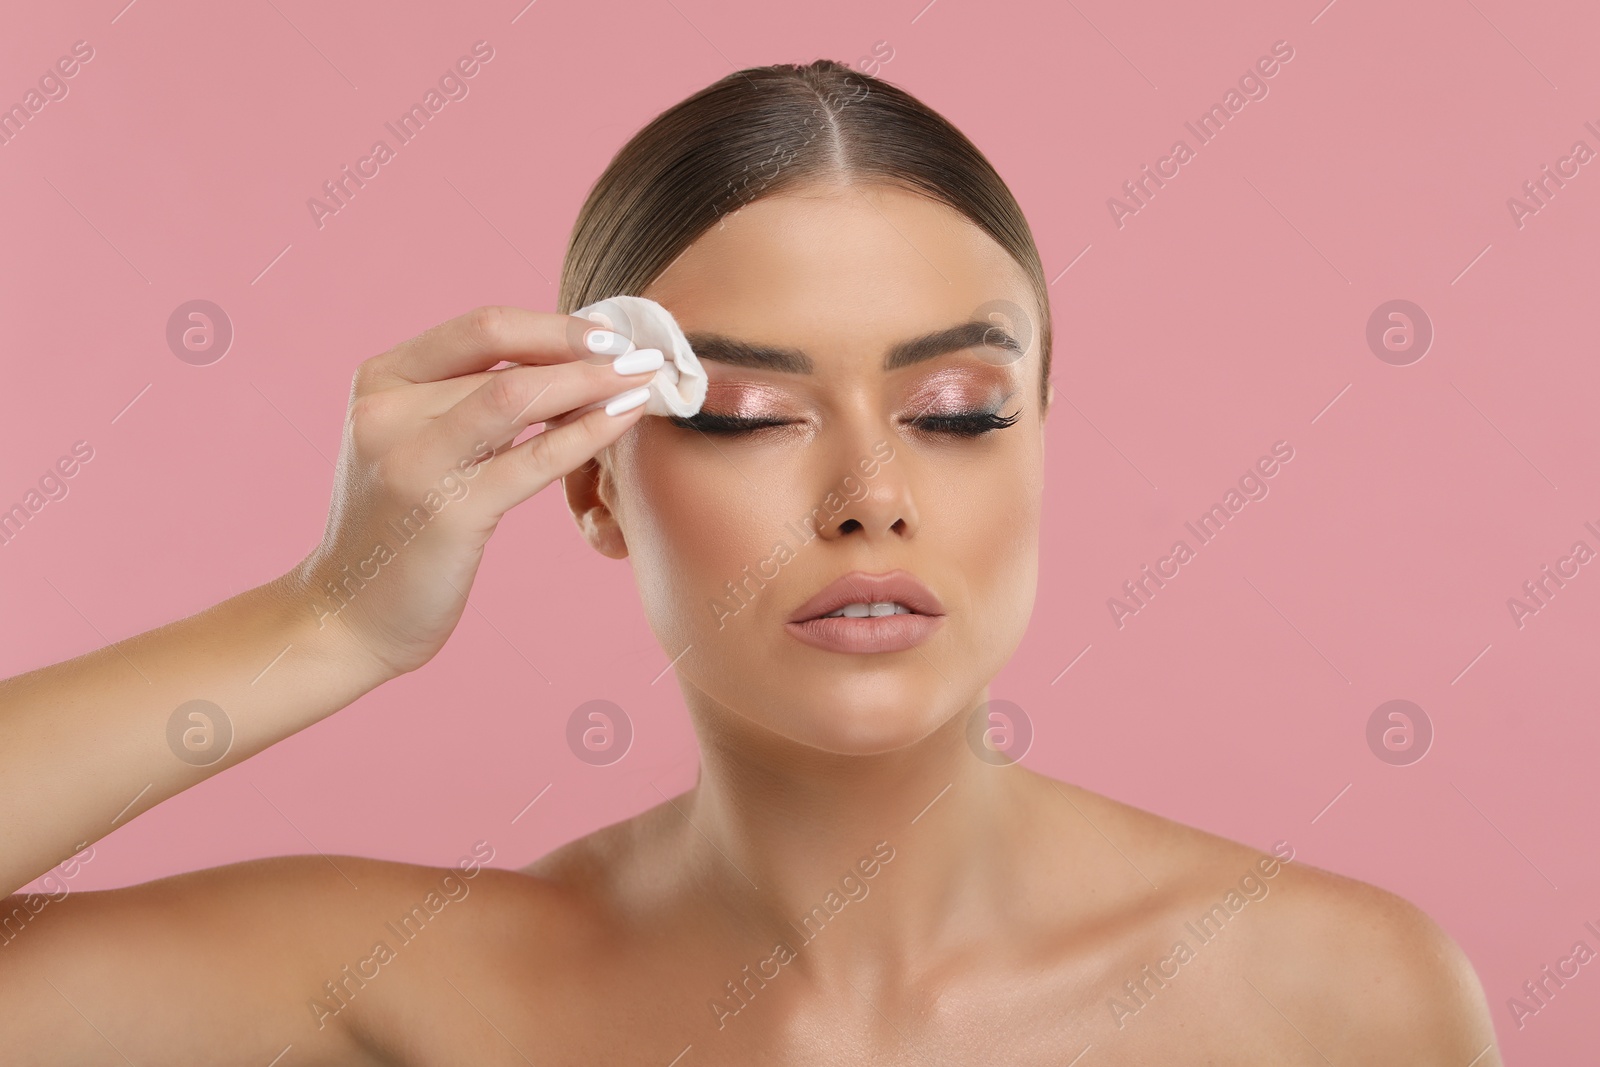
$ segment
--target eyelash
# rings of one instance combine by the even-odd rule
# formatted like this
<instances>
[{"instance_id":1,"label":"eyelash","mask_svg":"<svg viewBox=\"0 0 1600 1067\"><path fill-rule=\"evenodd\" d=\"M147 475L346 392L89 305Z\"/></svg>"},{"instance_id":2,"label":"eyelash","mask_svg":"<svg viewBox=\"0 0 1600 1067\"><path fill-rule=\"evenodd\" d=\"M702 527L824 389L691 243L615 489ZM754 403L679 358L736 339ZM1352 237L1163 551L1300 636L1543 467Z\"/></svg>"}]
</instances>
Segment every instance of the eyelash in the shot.
<instances>
[{"instance_id":1,"label":"eyelash","mask_svg":"<svg viewBox=\"0 0 1600 1067\"><path fill-rule=\"evenodd\" d=\"M1006 428L1014 424L1021 415L1021 411L1009 416L1000 416L998 412L984 411L965 412L946 415L929 415L910 420L911 424L929 431L964 437L977 437L993 431Z\"/></svg>"},{"instance_id":2,"label":"eyelash","mask_svg":"<svg viewBox=\"0 0 1600 1067\"><path fill-rule=\"evenodd\" d=\"M1016 422L1021 412L1006 417L990 411L972 411L948 414L922 416L908 421L912 425L929 432L967 438L975 438L996 430L1007 428ZM707 412L702 412L690 418L669 417L669 421L682 428L697 430L712 435L737 436L788 424L781 420L747 419Z\"/></svg>"}]
</instances>

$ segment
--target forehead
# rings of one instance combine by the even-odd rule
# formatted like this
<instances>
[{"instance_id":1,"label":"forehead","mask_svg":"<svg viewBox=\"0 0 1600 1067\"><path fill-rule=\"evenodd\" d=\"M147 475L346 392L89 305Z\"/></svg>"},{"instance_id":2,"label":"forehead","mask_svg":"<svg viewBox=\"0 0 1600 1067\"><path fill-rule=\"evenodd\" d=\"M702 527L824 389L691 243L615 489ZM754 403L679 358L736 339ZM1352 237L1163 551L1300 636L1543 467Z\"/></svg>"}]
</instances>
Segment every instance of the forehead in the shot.
<instances>
[{"instance_id":1,"label":"forehead","mask_svg":"<svg viewBox=\"0 0 1600 1067\"><path fill-rule=\"evenodd\" d=\"M1025 273L993 239L950 207L892 185L819 185L756 200L701 236L641 294L666 305L687 333L706 331L751 341L793 345L825 363L832 353L877 352L905 338L986 314L999 301L1009 301L1032 319L1030 334L1039 335L1034 298Z\"/></svg>"}]
</instances>

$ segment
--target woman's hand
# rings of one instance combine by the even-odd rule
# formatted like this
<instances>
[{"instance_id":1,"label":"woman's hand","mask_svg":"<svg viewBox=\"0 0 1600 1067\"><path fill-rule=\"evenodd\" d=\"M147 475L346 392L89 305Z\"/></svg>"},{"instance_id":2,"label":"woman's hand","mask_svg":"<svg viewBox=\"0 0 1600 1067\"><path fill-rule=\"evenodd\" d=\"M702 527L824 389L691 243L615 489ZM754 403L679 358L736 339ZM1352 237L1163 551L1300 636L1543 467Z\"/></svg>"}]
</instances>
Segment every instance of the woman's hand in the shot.
<instances>
[{"instance_id":1,"label":"woman's hand","mask_svg":"<svg viewBox=\"0 0 1600 1067\"><path fill-rule=\"evenodd\" d=\"M591 458L639 419L653 366L628 366L621 376L608 357L586 347L600 327L572 316L490 306L457 318L360 365L355 376L329 517L321 543L292 571L193 615L60 663L0 681L0 897L38 876L140 812L337 711L396 674L415 669L436 653L457 623L488 537L505 511ZM627 391L640 402L619 415L578 409ZM546 430L513 446L519 432L543 421ZM612 335L601 348L611 354L626 346ZM503 359L519 365L493 371Z\"/></svg>"},{"instance_id":2,"label":"woman's hand","mask_svg":"<svg viewBox=\"0 0 1600 1067\"><path fill-rule=\"evenodd\" d=\"M289 576L322 626L340 625L393 675L417 669L439 651L460 618L487 541L506 511L587 462L642 416L643 392L662 356L643 349L628 354L619 368L608 354L629 346L595 324L567 315L488 305L441 324L360 365L354 377L330 511L322 542ZM635 405L613 416L602 407L559 421L556 416L631 391ZM547 429L513 446L521 431L543 421ZM502 359L520 364L494 371Z\"/></svg>"}]
</instances>

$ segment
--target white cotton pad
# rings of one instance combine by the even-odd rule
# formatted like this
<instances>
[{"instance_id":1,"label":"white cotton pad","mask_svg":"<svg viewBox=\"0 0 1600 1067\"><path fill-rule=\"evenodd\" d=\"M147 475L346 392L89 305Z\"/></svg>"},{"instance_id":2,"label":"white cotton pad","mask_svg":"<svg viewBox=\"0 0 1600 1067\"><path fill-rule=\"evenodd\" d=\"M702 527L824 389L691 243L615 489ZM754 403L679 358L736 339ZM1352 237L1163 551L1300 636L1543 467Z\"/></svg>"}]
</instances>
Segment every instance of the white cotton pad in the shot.
<instances>
[{"instance_id":1,"label":"white cotton pad","mask_svg":"<svg viewBox=\"0 0 1600 1067\"><path fill-rule=\"evenodd\" d=\"M707 392L707 376L673 316L660 304L647 298L622 295L592 303L571 314L606 326L624 338L617 351L602 353L613 357L638 348L655 348L663 352L664 362L647 385L651 393L643 408L647 414L688 417L699 411Z\"/></svg>"}]
</instances>

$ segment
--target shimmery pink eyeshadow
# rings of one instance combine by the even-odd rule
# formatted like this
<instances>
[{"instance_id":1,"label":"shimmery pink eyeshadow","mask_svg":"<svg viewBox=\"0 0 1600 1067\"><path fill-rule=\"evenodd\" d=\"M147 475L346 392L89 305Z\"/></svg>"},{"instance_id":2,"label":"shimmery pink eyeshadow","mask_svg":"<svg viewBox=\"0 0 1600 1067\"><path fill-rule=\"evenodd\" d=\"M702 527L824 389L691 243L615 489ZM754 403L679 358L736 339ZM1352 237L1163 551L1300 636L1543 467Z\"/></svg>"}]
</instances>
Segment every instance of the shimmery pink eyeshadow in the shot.
<instances>
[{"instance_id":1,"label":"shimmery pink eyeshadow","mask_svg":"<svg viewBox=\"0 0 1600 1067\"><path fill-rule=\"evenodd\" d=\"M1009 379L990 370L978 370L966 367L949 367L938 371L919 381L916 388L907 395L907 406L925 414L924 409L949 412L988 407L1000 399L1009 384Z\"/></svg>"},{"instance_id":2,"label":"shimmery pink eyeshadow","mask_svg":"<svg viewBox=\"0 0 1600 1067\"><path fill-rule=\"evenodd\" d=\"M708 384L707 395L702 409L724 416L753 419L782 417L793 414L792 402L783 390L757 383L712 381Z\"/></svg>"}]
</instances>

